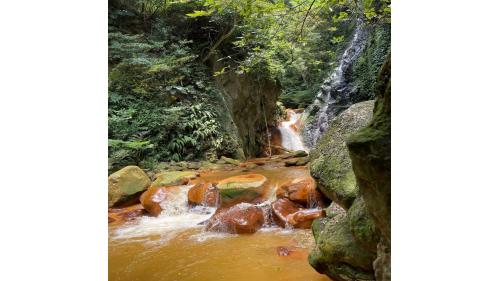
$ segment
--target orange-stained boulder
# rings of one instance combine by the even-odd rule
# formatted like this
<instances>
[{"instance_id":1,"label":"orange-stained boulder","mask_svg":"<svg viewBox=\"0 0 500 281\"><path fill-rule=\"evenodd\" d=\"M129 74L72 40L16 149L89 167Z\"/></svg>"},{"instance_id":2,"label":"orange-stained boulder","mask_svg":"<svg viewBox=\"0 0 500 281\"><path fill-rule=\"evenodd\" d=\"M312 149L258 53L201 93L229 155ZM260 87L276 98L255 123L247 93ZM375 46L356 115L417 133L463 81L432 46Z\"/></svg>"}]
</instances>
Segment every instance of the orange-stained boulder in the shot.
<instances>
[{"instance_id":1,"label":"orange-stained boulder","mask_svg":"<svg viewBox=\"0 0 500 281\"><path fill-rule=\"evenodd\" d=\"M313 220L316 218L324 216L324 211L320 209L305 209L299 204L291 201L287 198L281 198L271 204L271 208L273 221L277 224L282 227L306 228L310 228Z\"/></svg>"},{"instance_id":2,"label":"orange-stained boulder","mask_svg":"<svg viewBox=\"0 0 500 281\"><path fill-rule=\"evenodd\" d=\"M141 216L145 214L145 212L144 207L139 204L135 204L137 205L134 205L122 208L115 208L109 209L108 214L108 223L114 222L118 222L131 220Z\"/></svg>"},{"instance_id":3,"label":"orange-stained boulder","mask_svg":"<svg viewBox=\"0 0 500 281\"><path fill-rule=\"evenodd\" d=\"M310 208L317 207L326 207L325 201L322 195L316 188L316 184L315 180L311 176L306 178L298 178L288 182L284 184L279 187L276 194L278 198L287 198L293 201L301 204L302 206Z\"/></svg>"},{"instance_id":4,"label":"orange-stained boulder","mask_svg":"<svg viewBox=\"0 0 500 281\"><path fill-rule=\"evenodd\" d=\"M306 229L311 228L312 223L314 219L325 216L325 212L323 210L319 209L304 209L306 210L301 210L296 212L290 216L288 217L288 221L290 225L291 225L295 228L302 228Z\"/></svg>"},{"instance_id":5,"label":"orange-stained boulder","mask_svg":"<svg viewBox=\"0 0 500 281\"><path fill-rule=\"evenodd\" d=\"M275 201L271 204L271 208L273 221L277 224L282 227L287 227L288 217L289 216L302 209L303 209L302 206L297 203L291 201L287 198L282 198Z\"/></svg>"},{"instance_id":6,"label":"orange-stained boulder","mask_svg":"<svg viewBox=\"0 0 500 281\"><path fill-rule=\"evenodd\" d=\"M266 177L260 174L245 174L227 178L222 180L218 182L217 186L220 196L221 202L221 206L227 207L243 202L251 203L255 203L259 198L261 198L264 192L264 186L267 181Z\"/></svg>"},{"instance_id":7,"label":"orange-stained boulder","mask_svg":"<svg viewBox=\"0 0 500 281\"><path fill-rule=\"evenodd\" d=\"M218 209L216 213L210 218L206 227L206 230L211 231L233 233L253 233L260 229L264 223L264 212L260 207L247 203L240 203L230 208Z\"/></svg>"},{"instance_id":8,"label":"orange-stained boulder","mask_svg":"<svg viewBox=\"0 0 500 281\"><path fill-rule=\"evenodd\" d=\"M176 186L156 187L150 186L148 190L143 193L140 198L140 201L145 210L150 214L154 216L158 216L162 211L161 202L168 199L168 197L172 197L177 196L180 190L181 186Z\"/></svg>"},{"instance_id":9,"label":"orange-stained boulder","mask_svg":"<svg viewBox=\"0 0 500 281\"><path fill-rule=\"evenodd\" d=\"M219 198L219 194L216 187L209 183L199 183L191 188L188 192L188 200L189 204L207 206L214 207L218 205Z\"/></svg>"}]
</instances>

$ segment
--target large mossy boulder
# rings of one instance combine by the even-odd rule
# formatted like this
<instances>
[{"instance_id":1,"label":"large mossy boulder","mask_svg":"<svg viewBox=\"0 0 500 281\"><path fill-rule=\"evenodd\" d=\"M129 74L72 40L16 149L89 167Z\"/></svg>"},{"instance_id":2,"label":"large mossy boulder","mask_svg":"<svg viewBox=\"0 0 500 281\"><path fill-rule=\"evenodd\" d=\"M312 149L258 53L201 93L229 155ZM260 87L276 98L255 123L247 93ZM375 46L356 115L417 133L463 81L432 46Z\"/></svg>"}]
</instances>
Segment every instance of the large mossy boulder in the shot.
<instances>
[{"instance_id":1,"label":"large mossy boulder","mask_svg":"<svg viewBox=\"0 0 500 281\"><path fill-rule=\"evenodd\" d=\"M328 275L332 279L339 281L370 280L374 280L372 263L375 258L375 253L368 251L360 244L356 240L352 234L349 225L349 218L344 214L337 214L333 219L329 217L317 219L313 222L312 227L313 234L316 241L316 246L309 255L309 263L320 273Z\"/></svg>"},{"instance_id":2,"label":"large mossy boulder","mask_svg":"<svg viewBox=\"0 0 500 281\"><path fill-rule=\"evenodd\" d=\"M128 166L112 174L108 178L108 207L112 207L112 206L117 204L128 200L132 197L145 190L150 186L151 182L148 176L143 170L136 166Z\"/></svg>"},{"instance_id":3,"label":"large mossy boulder","mask_svg":"<svg viewBox=\"0 0 500 281\"><path fill-rule=\"evenodd\" d=\"M197 173L193 171L169 171L171 172L167 172L161 173L157 175L155 180L151 185L152 187L173 186L186 184L190 181L189 180L197 177Z\"/></svg>"},{"instance_id":4,"label":"large mossy boulder","mask_svg":"<svg viewBox=\"0 0 500 281\"><path fill-rule=\"evenodd\" d=\"M377 258L374 264L375 273L378 280L388 281L391 277L390 271L391 219L391 87L390 83L391 79L391 65L389 56L380 73L376 87L376 98L373 119L366 127L354 134L349 138L347 143L352 161L352 166L354 171L361 195L365 203L368 212L374 220L375 226L380 233L381 238L378 244Z\"/></svg>"},{"instance_id":5,"label":"large mossy boulder","mask_svg":"<svg viewBox=\"0 0 500 281\"><path fill-rule=\"evenodd\" d=\"M311 175L317 180L319 189L329 198L334 201L347 210L350 206L358 194L358 190L346 143L347 138L352 134L368 124L372 116L374 101L365 101L353 105L334 118L331 123L327 132L323 135L314 148L310 153L310 161Z\"/></svg>"},{"instance_id":6,"label":"large mossy boulder","mask_svg":"<svg viewBox=\"0 0 500 281\"><path fill-rule=\"evenodd\" d=\"M257 199L261 198L264 192L264 185L267 181L267 178L265 176L258 174L249 174L245 175L241 175L228 178L221 180L216 186L220 194L221 206L230 206L241 202L254 203Z\"/></svg>"}]
</instances>

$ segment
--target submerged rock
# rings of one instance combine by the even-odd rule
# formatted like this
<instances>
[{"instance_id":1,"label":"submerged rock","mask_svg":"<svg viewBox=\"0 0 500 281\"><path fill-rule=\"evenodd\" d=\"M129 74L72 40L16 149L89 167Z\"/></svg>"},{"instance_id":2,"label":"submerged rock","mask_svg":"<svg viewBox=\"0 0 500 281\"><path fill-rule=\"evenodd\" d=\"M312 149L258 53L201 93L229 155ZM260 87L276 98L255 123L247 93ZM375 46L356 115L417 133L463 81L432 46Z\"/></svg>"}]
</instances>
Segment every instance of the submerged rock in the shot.
<instances>
[{"instance_id":1,"label":"submerged rock","mask_svg":"<svg viewBox=\"0 0 500 281\"><path fill-rule=\"evenodd\" d=\"M330 125L328 130L320 139L310 154L311 161L310 166L311 170L311 174L318 182L319 189L329 198L337 203L347 210L350 206L358 194L358 190L347 147L345 143L349 135L367 125L372 116L374 101L366 101L353 105L334 118Z\"/></svg>"},{"instance_id":2,"label":"submerged rock","mask_svg":"<svg viewBox=\"0 0 500 281\"><path fill-rule=\"evenodd\" d=\"M193 171L169 171L171 172L166 172L158 174L156 177L156 180L150 185L153 187L172 186L188 184L189 180L197 177L197 173Z\"/></svg>"},{"instance_id":3,"label":"submerged rock","mask_svg":"<svg viewBox=\"0 0 500 281\"><path fill-rule=\"evenodd\" d=\"M307 157L302 157L296 158L286 159L284 163L285 163L285 166L302 166L306 165L310 161L309 157L305 156Z\"/></svg>"},{"instance_id":4,"label":"submerged rock","mask_svg":"<svg viewBox=\"0 0 500 281\"><path fill-rule=\"evenodd\" d=\"M201 205L213 207L217 207L219 200L219 193L216 187L209 183L199 183L191 188L188 192L188 200L189 204L197 205Z\"/></svg>"},{"instance_id":5,"label":"submerged rock","mask_svg":"<svg viewBox=\"0 0 500 281\"><path fill-rule=\"evenodd\" d=\"M216 213L210 218L206 226L206 230L210 231L232 233L242 234L245 233L254 233L262 227L265 221L263 208L247 203L241 203L228 208L218 209Z\"/></svg>"},{"instance_id":6,"label":"submerged rock","mask_svg":"<svg viewBox=\"0 0 500 281\"><path fill-rule=\"evenodd\" d=\"M151 181L148 176L143 170L136 166L128 166L112 174L108 178L108 208L118 203L123 202L129 200L133 196L141 192L149 187L151 183Z\"/></svg>"},{"instance_id":7,"label":"submerged rock","mask_svg":"<svg viewBox=\"0 0 500 281\"><path fill-rule=\"evenodd\" d=\"M259 174L249 174L247 175L241 175L228 178L222 180L217 184L217 188L220 194L221 204L224 206L228 206L233 205L237 203L244 202L253 202L257 199L261 198L263 194L264 190L264 185L268 179L264 176Z\"/></svg>"}]
</instances>

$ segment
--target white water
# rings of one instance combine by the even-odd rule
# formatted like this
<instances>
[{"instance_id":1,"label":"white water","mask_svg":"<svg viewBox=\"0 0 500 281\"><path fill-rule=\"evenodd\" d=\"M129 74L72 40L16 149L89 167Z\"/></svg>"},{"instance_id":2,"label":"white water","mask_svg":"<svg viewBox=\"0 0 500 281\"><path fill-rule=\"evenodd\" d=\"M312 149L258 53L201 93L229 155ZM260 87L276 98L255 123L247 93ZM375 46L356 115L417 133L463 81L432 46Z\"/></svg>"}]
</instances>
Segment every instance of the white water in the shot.
<instances>
[{"instance_id":1,"label":"white water","mask_svg":"<svg viewBox=\"0 0 500 281\"><path fill-rule=\"evenodd\" d=\"M290 116L289 121L285 121L281 122L278 128L280 132L282 144L280 145L285 149L293 151L298 150L306 150L306 149L298 132L297 129L294 129L293 126L300 118L302 114L295 112L291 110L289 112Z\"/></svg>"},{"instance_id":2,"label":"white water","mask_svg":"<svg viewBox=\"0 0 500 281\"><path fill-rule=\"evenodd\" d=\"M319 91L313 104L305 110L306 117L311 111L315 107L319 109L314 118L314 121L304 127L304 134L306 141L307 147L313 147L318 140L329 127L329 123L333 116L339 113L350 105L350 97L351 87L346 84L346 71L356 60L359 56L365 45L365 30L361 20L359 20L353 37L348 46L345 50L337 67L324 83L321 90Z\"/></svg>"},{"instance_id":3,"label":"white water","mask_svg":"<svg viewBox=\"0 0 500 281\"><path fill-rule=\"evenodd\" d=\"M114 234L114 238L121 239L144 237L151 235L165 235L174 236L177 232L192 228L204 227L199 224L209 219L216 211L216 207L207 207L203 206L189 207L188 203L187 194L192 185L186 185L173 192L169 198L161 203L162 213L157 217L142 216L138 223L118 228Z\"/></svg>"}]
</instances>

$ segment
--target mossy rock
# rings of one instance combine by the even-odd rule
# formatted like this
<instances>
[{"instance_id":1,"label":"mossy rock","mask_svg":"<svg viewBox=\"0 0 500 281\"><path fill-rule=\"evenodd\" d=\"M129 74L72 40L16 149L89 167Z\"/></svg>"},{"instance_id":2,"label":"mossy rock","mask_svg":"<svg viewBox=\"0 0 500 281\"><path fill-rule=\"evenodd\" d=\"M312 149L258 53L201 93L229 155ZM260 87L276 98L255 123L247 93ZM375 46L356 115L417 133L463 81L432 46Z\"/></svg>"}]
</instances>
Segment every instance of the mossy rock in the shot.
<instances>
[{"instance_id":1,"label":"mossy rock","mask_svg":"<svg viewBox=\"0 0 500 281\"><path fill-rule=\"evenodd\" d=\"M143 170L136 166L128 166L112 174L108 178L108 207L112 207L114 205L118 203L123 202L129 199L133 196L147 189L150 185L151 181L147 174Z\"/></svg>"},{"instance_id":2,"label":"mossy rock","mask_svg":"<svg viewBox=\"0 0 500 281\"><path fill-rule=\"evenodd\" d=\"M151 184L152 187L171 186L186 184L189 179L195 178L197 177L197 173L193 171L171 171L167 172L161 173L156 176L156 180Z\"/></svg>"},{"instance_id":3,"label":"mossy rock","mask_svg":"<svg viewBox=\"0 0 500 281\"><path fill-rule=\"evenodd\" d=\"M221 156L220 160L223 161L223 165L225 163L234 165L238 165L242 162L241 161L227 157L223 156Z\"/></svg>"},{"instance_id":4,"label":"mossy rock","mask_svg":"<svg viewBox=\"0 0 500 281\"><path fill-rule=\"evenodd\" d=\"M317 180L319 189L329 198L334 201L347 210L350 206L358 194L358 189L354 173L352 169L349 153L345 142L350 135L368 124L372 116L374 101L365 101L353 105L333 119L328 130L319 140L314 148L310 153L310 159L311 175Z\"/></svg>"},{"instance_id":5,"label":"mossy rock","mask_svg":"<svg viewBox=\"0 0 500 281\"><path fill-rule=\"evenodd\" d=\"M349 221L349 225L351 232L358 243L363 246L367 250L376 253L377 251L377 244L380 239L380 237L377 230L376 230L374 222L367 210L363 198L359 195L355 200L350 208L347 213Z\"/></svg>"},{"instance_id":6,"label":"mossy rock","mask_svg":"<svg viewBox=\"0 0 500 281\"><path fill-rule=\"evenodd\" d=\"M351 233L347 216L345 214L339 215L334 218L323 218L317 219L313 222L312 229L316 242L316 246L309 255L309 263L320 273L328 275L332 279L340 281L363 280L375 280L373 273L372 264L375 258L375 254L366 250L356 241Z\"/></svg>"},{"instance_id":7,"label":"mossy rock","mask_svg":"<svg viewBox=\"0 0 500 281\"><path fill-rule=\"evenodd\" d=\"M227 178L221 181L217 184L217 188L220 194L221 204L226 206L242 202L251 202L256 199L260 198L263 194L264 190L264 185L267 180L265 176L258 174L249 174L247 175L243 175Z\"/></svg>"}]
</instances>

